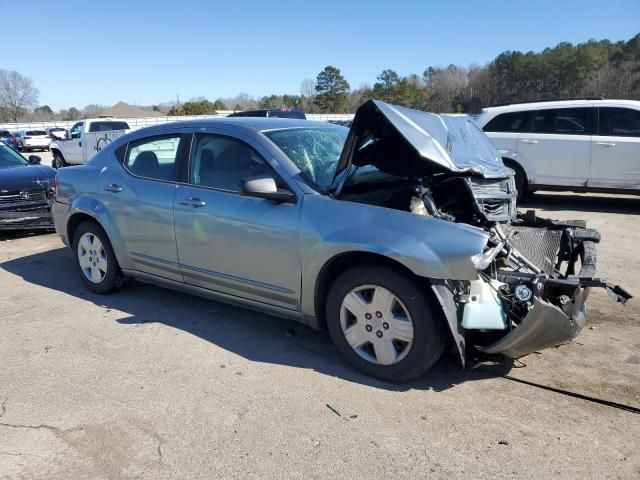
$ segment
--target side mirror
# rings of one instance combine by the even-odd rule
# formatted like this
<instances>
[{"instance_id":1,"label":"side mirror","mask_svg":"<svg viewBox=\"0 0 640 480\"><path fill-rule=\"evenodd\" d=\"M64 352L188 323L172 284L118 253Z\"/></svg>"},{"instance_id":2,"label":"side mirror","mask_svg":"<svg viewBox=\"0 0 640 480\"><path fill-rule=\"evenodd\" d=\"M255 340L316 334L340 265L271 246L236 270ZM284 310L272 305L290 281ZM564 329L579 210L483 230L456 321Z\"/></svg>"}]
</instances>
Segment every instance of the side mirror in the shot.
<instances>
[{"instance_id":1,"label":"side mirror","mask_svg":"<svg viewBox=\"0 0 640 480\"><path fill-rule=\"evenodd\" d=\"M34 165L41 164L41 156L31 155L28 157L28 163Z\"/></svg>"},{"instance_id":2,"label":"side mirror","mask_svg":"<svg viewBox=\"0 0 640 480\"><path fill-rule=\"evenodd\" d=\"M290 203L296 200L295 194L289 190L283 189L278 189L274 178L270 176L262 176L243 179L241 187L241 193L246 196L268 199L278 203Z\"/></svg>"}]
</instances>

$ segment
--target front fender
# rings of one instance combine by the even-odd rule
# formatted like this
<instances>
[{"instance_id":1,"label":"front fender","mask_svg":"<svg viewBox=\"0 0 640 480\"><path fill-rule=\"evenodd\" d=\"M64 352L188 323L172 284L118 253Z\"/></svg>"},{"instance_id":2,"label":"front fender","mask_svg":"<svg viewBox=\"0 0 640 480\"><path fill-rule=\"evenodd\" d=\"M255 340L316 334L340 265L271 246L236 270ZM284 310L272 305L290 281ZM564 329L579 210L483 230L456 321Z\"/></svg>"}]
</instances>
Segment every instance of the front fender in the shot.
<instances>
[{"instance_id":1,"label":"front fender","mask_svg":"<svg viewBox=\"0 0 640 480\"><path fill-rule=\"evenodd\" d=\"M323 267L337 256L351 252L363 252L383 255L398 262L420 277L437 279L474 280L479 277L471 257L482 252L488 240L488 234L481 229L465 225L380 207L337 200L322 196L310 195L305 197L302 210L302 232L301 241L302 263L304 267L302 283L303 297L302 301L304 313L310 315L315 313L314 296L316 282Z\"/></svg>"}]
</instances>

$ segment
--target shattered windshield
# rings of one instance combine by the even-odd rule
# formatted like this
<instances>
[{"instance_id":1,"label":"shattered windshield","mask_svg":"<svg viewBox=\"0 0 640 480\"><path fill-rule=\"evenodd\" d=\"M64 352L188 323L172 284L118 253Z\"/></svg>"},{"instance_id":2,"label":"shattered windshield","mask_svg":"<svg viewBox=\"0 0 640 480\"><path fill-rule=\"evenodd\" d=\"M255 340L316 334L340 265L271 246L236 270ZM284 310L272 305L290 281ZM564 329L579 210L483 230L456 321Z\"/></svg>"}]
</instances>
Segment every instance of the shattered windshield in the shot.
<instances>
[{"instance_id":1,"label":"shattered windshield","mask_svg":"<svg viewBox=\"0 0 640 480\"><path fill-rule=\"evenodd\" d=\"M295 164L302 172L306 180L314 187L324 191L331 185L336 167L348 133L348 129L341 126L331 126L274 130L264 132Z\"/></svg>"},{"instance_id":2,"label":"shattered windshield","mask_svg":"<svg viewBox=\"0 0 640 480\"><path fill-rule=\"evenodd\" d=\"M0 168L12 167L15 166L26 165L29 163L18 154L11 149L0 145Z\"/></svg>"}]
</instances>

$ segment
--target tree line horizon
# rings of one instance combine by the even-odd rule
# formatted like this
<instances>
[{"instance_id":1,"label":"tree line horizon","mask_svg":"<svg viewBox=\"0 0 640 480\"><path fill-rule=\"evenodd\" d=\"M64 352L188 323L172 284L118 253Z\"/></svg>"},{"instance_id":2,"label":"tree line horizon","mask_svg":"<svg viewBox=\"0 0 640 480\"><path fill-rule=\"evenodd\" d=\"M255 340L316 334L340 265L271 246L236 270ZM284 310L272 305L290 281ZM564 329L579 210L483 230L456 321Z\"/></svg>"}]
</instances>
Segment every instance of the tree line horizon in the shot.
<instances>
[{"instance_id":1,"label":"tree line horizon","mask_svg":"<svg viewBox=\"0 0 640 480\"><path fill-rule=\"evenodd\" d=\"M372 85L364 83L353 89L338 67L328 65L313 79L303 79L299 94L270 94L259 98L243 93L233 97L210 100L205 97L197 97L185 102L175 101L140 108L172 115L196 115L213 114L222 110L246 110L264 108L299 108L308 113L352 113L366 100L375 99L412 108L435 112L478 113L482 108L509 103L588 97L620 98L640 100L640 33L627 41L591 40L576 45L565 42L538 52L504 51L485 66L429 66L420 74L401 75L392 69L383 69ZM81 110L73 107L55 112L47 105L38 105L38 91L31 80L14 71L0 70L0 122L63 120L74 120L96 116L107 107L94 104L88 105Z\"/></svg>"}]
</instances>

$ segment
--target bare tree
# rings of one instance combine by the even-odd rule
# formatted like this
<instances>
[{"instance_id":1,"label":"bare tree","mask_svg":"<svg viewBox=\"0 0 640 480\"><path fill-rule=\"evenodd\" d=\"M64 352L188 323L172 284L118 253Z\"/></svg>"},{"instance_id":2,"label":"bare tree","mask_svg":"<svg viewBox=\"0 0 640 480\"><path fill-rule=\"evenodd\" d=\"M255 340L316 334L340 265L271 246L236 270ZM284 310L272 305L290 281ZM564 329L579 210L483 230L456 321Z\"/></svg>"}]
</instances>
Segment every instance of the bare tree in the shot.
<instances>
[{"instance_id":1,"label":"bare tree","mask_svg":"<svg viewBox=\"0 0 640 480\"><path fill-rule=\"evenodd\" d=\"M30 109L34 108L38 102L39 91L33 85L32 80L15 71L0 70L0 116L4 116L11 121L15 122Z\"/></svg>"},{"instance_id":2,"label":"bare tree","mask_svg":"<svg viewBox=\"0 0 640 480\"><path fill-rule=\"evenodd\" d=\"M306 78L301 82L300 89L300 93L302 97L302 103L304 111L309 113L313 113L314 106L314 102L316 95L316 87L317 83L314 79Z\"/></svg>"}]
</instances>

